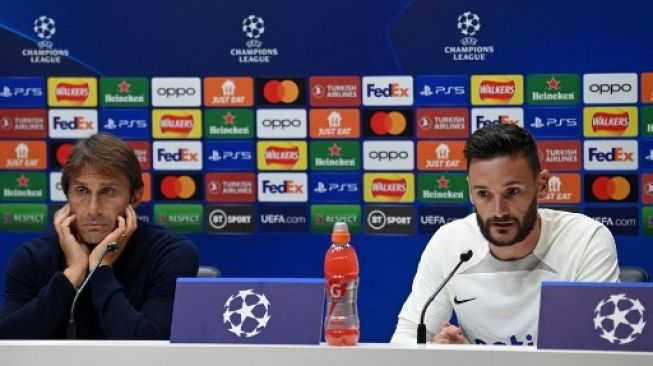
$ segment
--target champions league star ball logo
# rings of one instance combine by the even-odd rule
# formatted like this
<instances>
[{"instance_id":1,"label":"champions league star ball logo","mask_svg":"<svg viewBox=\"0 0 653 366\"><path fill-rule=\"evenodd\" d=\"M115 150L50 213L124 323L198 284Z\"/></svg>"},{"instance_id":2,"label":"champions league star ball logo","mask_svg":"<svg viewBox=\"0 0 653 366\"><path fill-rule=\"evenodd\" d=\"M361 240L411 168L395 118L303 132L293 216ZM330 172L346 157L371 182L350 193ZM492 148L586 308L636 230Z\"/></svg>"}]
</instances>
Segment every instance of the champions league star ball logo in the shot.
<instances>
[{"instance_id":1,"label":"champions league star ball logo","mask_svg":"<svg viewBox=\"0 0 653 366\"><path fill-rule=\"evenodd\" d=\"M624 294L617 294L601 300L597 305L594 311L594 328L600 331L600 337L612 344L627 344L633 342L642 332L646 324L644 320L644 315L645 309L642 304L638 299L629 298Z\"/></svg>"},{"instance_id":2,"label":"champions league star ball logo","mask_svg":"<svg viewBox=\"0 0 653 366\"><path fill-rule=\"evenodd\" d=\"M468 36L472 36L476 34L481 28L480 19L478 15L468 11L460 15L459 14L457 26L463 35Z\"/></svg>"},{"instance_id":3,"label":"champions league star ball logo","mask_svg":"<svg viewBox=\"0 0 653 366\"><path fill-rule=\"evenodd\" d=\"M270 319L269 311L270 303L265 295L256 293L251 289L241 290L236 294L230 296L224 304L223 322L229 326L228 331L235 334L236 336L249 338L258 335L267 325Z\"/></svg>"},{"instance_id":4,"label":"champions league star ball logo","mask_svg":"<svg viewBox=\"0 0 653 366\"><path fill-rule=\"evenodd\" d=\"M46 41L51 39L56 32L56 25L54 20L44 15L42 15L34 21L34 25L33 29L37 36L42 40Z\"/></svg>"},{"instance_id":5,"label":"champions league star ball logo","mask_svg":"<svg viewBox=\"0 0 653 366\"><path fill-rule=\"evenodd\" d=\"M263 19L254 15L250 15L244 19L242 29L248 38L253 39L257 39L263 34L265 30L264 23Z\"/></svg>"}]
</instances>

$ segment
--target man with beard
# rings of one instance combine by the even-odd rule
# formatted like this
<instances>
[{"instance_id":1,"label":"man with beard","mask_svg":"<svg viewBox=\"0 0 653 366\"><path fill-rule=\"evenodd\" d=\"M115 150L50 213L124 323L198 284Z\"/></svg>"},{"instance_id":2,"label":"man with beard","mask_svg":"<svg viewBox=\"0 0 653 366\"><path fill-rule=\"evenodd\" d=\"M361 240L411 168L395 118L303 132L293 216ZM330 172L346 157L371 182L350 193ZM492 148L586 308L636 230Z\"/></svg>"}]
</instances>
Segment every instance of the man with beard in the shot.
<instances>
[{"instance_id":1,"label":"man with beard","mask_svg":"<svg viewBox=\"0 0 653 366\"><path fill-rule=\"evenodd\" d=\"M416 342L416 330L424 304L459 261L461 253L473 250L473 258L464 263L427 310L425 317L428 339L435 343L532 345L536 344L541 281L618 281L619 274L615 242L609 230L597 221L581 214L548 209L537 209L538 196L546 191L549 174L546 170L541 171L536 144L529 132L515 125L492 125L478 130L468 139L464 152L468 165L468 182L470 198L476 212L441 227L432 237L422 255L410 293L401 311L392 342ZM448 323L454 311L460 327Z\"/></svg>"},{"instance_id":2,"label":"man with beard","mask_svg":"<svg viewBox=\"0 0 653 366\"><path fill-rule=\"evenodd\" d=\"M6 270L4 304L0 311L0 338L25 339L63 338L76 332L76 338L89 339L169 339L174 292L177 277L195 277L198 269L198 259L195 247L188 239L168 231L160 226L138 221L134 208L141 202L144 186L139 162L132 148L123 141L109 134L97 134L75 145L63 169L61 183L68 202L54 216L54 228L56 232L28 242L17 249ZM77 293L85 279L89 279L84 290ZM75 313L70 310L77 295Z\"/></svg>"}]
</instances>

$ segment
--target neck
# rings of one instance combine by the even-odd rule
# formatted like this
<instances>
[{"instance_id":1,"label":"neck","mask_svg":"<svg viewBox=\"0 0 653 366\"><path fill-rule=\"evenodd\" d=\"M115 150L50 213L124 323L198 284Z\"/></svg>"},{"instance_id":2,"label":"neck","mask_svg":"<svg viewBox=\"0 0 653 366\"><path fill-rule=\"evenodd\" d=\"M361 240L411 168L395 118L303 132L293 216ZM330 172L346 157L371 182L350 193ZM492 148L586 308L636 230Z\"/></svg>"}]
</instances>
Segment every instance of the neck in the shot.
<instances>
[{"instance_id":1,"label":"neck","mask_svg":"<svg viewBox=\"0 0 653 366\"><path fill-rule=\"evenodd\" d=\"M541 231L541 220L538 213L537 219L532 231L522 241L509 246L497 246L490 243L490 252L497 259L505 261L517 260L525 257L531 254L534 250L539 240Z\"/></svg>"}]
</instances>

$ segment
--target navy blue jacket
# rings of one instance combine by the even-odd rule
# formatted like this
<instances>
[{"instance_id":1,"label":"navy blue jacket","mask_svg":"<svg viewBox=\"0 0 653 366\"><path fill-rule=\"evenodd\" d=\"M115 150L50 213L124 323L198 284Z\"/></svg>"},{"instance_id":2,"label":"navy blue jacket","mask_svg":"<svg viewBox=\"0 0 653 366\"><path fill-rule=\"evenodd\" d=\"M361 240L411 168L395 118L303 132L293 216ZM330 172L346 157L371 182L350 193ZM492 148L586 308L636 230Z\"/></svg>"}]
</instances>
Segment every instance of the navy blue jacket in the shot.
<instances>
[{"instance_id":1,"label":"navy blue jacket","mask_svg":"<svg viewBox=\"0 0 653 366\"><path fill-rule=\"evenodd\" d=\"M77 339L169 339L176 277L196 277L198 268L198 256L196 248L189 239L156 225L139 221L137 230L133 233L127 246L113 267L103 266L98 268L82 293L76 306ZM55 232L44 237L27 242L17 249L9 262L5 276L5 301L0 311L0 339L56 339L65 338L70 309L75 292L73 286L64 275L65 259Z\"/></svg>"}]
</instances>

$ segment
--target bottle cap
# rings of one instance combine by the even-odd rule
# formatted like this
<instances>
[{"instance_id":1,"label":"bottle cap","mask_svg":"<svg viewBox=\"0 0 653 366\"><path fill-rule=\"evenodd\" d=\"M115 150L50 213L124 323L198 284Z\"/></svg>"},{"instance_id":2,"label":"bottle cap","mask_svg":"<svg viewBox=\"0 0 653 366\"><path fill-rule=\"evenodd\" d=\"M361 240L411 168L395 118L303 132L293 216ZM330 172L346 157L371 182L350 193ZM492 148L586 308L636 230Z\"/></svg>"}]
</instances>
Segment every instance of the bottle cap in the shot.
<instances>
[{"instance_id":1,"label":"bottle cap","mask_svg":"<svg viewBox=\"0 0 653 366\"><path fill-rule=\"evenodd\" d=\"M350 239L350 235L347 224L344 222L336 222L334 225L331 240L332 238L332 243L337 244L341 244L343 245L349 243Z\"/></svg>"}]
</instances>

